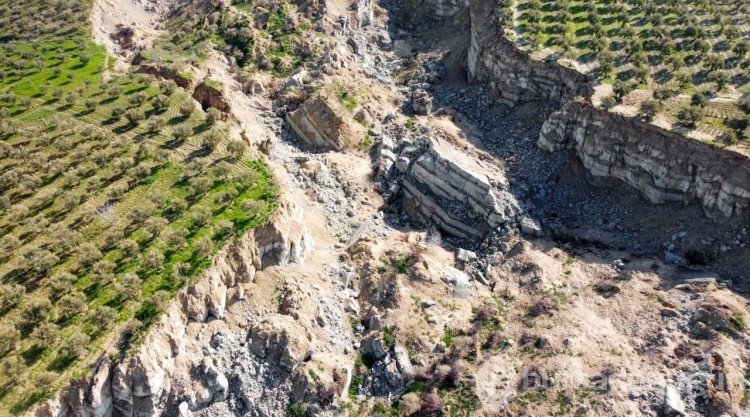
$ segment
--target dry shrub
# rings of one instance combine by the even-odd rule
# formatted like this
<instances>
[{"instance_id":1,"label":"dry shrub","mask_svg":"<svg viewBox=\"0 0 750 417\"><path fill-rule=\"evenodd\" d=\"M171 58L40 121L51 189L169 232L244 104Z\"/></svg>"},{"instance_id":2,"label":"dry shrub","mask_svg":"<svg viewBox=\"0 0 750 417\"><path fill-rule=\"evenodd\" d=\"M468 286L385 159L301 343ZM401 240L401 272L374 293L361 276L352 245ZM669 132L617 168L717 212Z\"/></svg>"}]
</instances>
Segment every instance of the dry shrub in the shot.
<instances>
[{"instance_id":1,"label":"dry shrub","mask_svg":"<svg viewBox=\"0 0 750 417\"><path fill-rule=\"evenodd\" d=\"M453 387L458 387L464 379L465 372L466 370L464 366L459 363L457 363L452 366L448 375L445 381Z\"/></svg>"},{"instance_id":2,"label":"dry shrub","mask_svg":"<svg viewBox=\"0 0 750 417\"><path fill-rule=\"evenodd\" d=\"M547 314L551 313L552 308L552 304L548 300L544 299L540 299L531 306L529 312L532 317L537 317L543 314Z\"/></svg>"},{"instance_id":3,"label":"dry shrub","mask_svg":"<svg viewBox=\"0 0 750 417\"><path fill-rule=\"evenodd\" d=\"M495 316L497 312L495 308L491 306L487 305L479 308L476 312L472 321L476 322L481 323L491 319Z\"/></svg>"},{"instance_id":4,"label":"dry shrub","mask_svg":"<svg viewBox=\"0 0 750 417\"><path fill-rule=\"evenodd\" d=\"M408 260L410 266L414 267L415 266L422 265L424 262L424 258L421 250L420 249L418 244L411 245L410 252Z\"/></svg>"},{"instance_id":5,"label":"dry shrub","mask_svg":"<svg viewBox=\"0 0 750 417\"><path fill-rule=\"evenodd\" d=\"M420 414L426 416L435 415L439 415L442 410L442 401L439 395L435 393L427 393L422 396L420 411Z\"/></svg>"},{"instance_id":6,"label":"dry shrub","mask_svg":"<svg viewBox=\"0 0 750 417\"><path fill-rule=\"evenodd\" d=\"M528 347L535 341L536 337L532 334L526 331L521 335L519 339L519 343L521 347Z\"/></svg>"},{"instance_id":7,"label":"dry shrub","mask_svg":"<svg viewBox=\"0 0 750 417\"><path fill-rule=\"evenodd\" d=\"M502 334L498 331L494 331L488 338L484 345L485 349L490 350L494 349L500 346L503 342L503 338Z\"/></svg>"},{"instance_id":8,"label":"dry shrub","mask_svg":"<svg viewBox=\"0 0 750 417\"><path fill-rule=\"evenodd\" d=\"M325 384L319 385L317 394L320 399L321 404L325 406L331 405L334 401L337 395L337 391L336 386L332 383Z\"/></svg>"},{"instance_id":9,"label":"dry shrub","mask_svg":"<svg viewBox=\"0 0 750 417\"><path fill-rule=\"evenodd\" d=\"M599 283L594 287L595 291L606 298L612 297L613 296L620 292L620 288L612 282L607 280L608 281L603 281Z\"/></svg>"}]
</instances>

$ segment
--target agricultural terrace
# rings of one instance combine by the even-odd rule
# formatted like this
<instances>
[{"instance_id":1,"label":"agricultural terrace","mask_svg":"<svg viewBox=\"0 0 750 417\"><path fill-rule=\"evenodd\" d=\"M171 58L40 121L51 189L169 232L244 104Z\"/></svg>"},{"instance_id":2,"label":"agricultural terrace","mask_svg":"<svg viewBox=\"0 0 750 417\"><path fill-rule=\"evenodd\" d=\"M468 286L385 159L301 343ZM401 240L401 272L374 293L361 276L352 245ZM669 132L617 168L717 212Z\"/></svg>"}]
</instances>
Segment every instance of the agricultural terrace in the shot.
<instances>
[{"instance_id":1,"label":"agricultural terrace","mask_svg":"<svg viewBox=\"0 0 750 417\"><path fill-rule=\"evenodd\" d=\"M266 164L249 156L245 143L228 140L228 129L215 111L203 112L188 95L171 83L140 75L116 76L107 72L109 59L102 48L89 42L88 27L81 28L79 23L88 21L89 1L20 1L0 0L0 415L21 414L48 397L69 380L85 375L104 349L118 345L122 351L135 344L177 291L198 277L210 265L212 256L229 241L267 220L276 205L276 189Z\"/></svg>"},{"instance_id":2,"label":"agricultural terrace","mask_svg":"<svg viewBox=\"0 0 750 417\"><path fill-rule=\"evenodd\" d=\"M572 66L592 75L603 84L601 105L625 112L630 111L672 129L692 132L694 137L710 138L715 144L732 144L749 137L748 120L750 102L747 98L750 62L750 37L747 17L750 5L747 1L668 0L662 1L634 0L498 0L500 4L500 24L506 31L507 36L536 57L553 61L572 61Z\"/></svg>"}]
</instances>

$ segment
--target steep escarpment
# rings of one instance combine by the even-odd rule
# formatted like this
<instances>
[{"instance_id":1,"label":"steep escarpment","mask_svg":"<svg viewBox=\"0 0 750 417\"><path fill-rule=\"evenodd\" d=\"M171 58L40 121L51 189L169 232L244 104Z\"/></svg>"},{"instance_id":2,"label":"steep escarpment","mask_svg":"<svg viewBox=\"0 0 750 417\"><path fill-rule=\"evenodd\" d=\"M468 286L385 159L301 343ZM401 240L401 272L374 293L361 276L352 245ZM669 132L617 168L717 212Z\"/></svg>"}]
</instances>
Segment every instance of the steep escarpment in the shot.
<instances>
[{"instance_id":1,"label":"steep escarpment","mask_svg":"<svg viewBox=\"0 0 750 417\"><path fill-rule=\"evenodd\" d=\"M700 201L709 216L719 213L725 217L746 216L750 193L745 185L750 175L745 156L713 147L664 130L636 119L596 109L590 103L594 82L587 76L577 71L554 63L535 60L505 37L496 15L494 1L474 0L471 4L471 44L468 56L468 68L471 81L488 82L502 104L512 107L525 102L536 100L547 101L563 109L554 113L545 124L538 141L540 147L549 151L575 148L582 163L594 176L620 179L642 193L653 203Z\"/></svg>"},{"instance_id":2,"label":"steep escarpment","mask_svg":"<svg viewBox=\"0 0 750 417\"><path fill-rule=\"evenodd\" d=\"M251 290L257 271L276 265L285 265L291 262L300 262L312 248L310 232L301 222L299 210L289 205L282 208L274 221L248 233L217 255L212 265L197 282L186 288L141 343L135 352L113 362L110 358L102 358L91 375L73 383L36 413L41 416L64 416L83 415L101 417L114 415L129 416L159 415L166 409L180 407L180 412L200 409L227 397L229 386L221 366L212 358L203 356L204 345L193 340L188 333L192 323L210 323L213 329L227 332L224 320L228 304L243 300L245 291ZM273 332L260 323L250 327L248 338L253 346L274 346L279 357L289 367L294 367L302 360L306 352L299 353L307 342L304 335L297 332L285 332L283 341L269 342ZM261 355L260 362L267 355Z\"/></svg>"},{"instance_id":3,"label":"steep escarpment","mask_svg":"<svg viewBox=\"0 0 750 417\"><path fill-rule=\"evenodd\" d=\"M467 27L470 22L469 15L469 0L409 0L404 2L401 7L401 15L402 23L407 23L413 20L418 20L423 17L427 17L433 19L446 20L451 22L458 27Z\"/></svg>"},{"instance_id":4,"label":"steep escarpment","mask_svg":"<svg viewBox=\"0 0 750 417\"><path fill-rule=\"evenodd\" d=\"M746 156L711 146L624 116L596 109L588 103L572 101L551 116L544 124L538 142L539 147L552 152L564 149L574 149L585 167L595 176L618 178L641 192L653 203L700 201L708 214L720 213L727 217L737 216L746 217L750 198L750 162Z\"/></svg>"},{"instance_id":5,"label":"steep escarpment","mask_svg":"<svg viewBox=\"0 0 750 417\"><path fill-rule=\"evenodd\" d=\"M484 0L471 0L471 42L468 54L468 69L470 81L489 82L499 101L511 108L521 103L536 100L550 101L560 105L576 97L590 97L593 93L593 80L578 71L555 64L532 59L527 52L521 50L505 37L501 26L499 25L495 2Z\"/></svg>"}]
</instances>

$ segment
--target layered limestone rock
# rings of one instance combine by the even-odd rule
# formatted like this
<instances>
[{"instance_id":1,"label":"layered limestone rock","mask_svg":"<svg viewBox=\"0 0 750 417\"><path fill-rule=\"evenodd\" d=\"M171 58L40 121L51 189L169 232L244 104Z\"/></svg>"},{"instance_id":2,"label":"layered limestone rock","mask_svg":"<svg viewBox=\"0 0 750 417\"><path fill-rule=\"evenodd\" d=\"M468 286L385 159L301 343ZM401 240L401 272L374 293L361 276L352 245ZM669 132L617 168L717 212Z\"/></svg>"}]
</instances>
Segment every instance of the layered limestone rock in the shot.
<instances>
[{"instance_id":1,"label":"layered limestone rock","mask_svg":"<svg viewBox=\"0 0 750 417\"><path fill-rule=\"evenodd\" d=\"M415 145L403 144L398 148L386 138L380 146L381 166L385 174L399 177L403 200L403 206L413 219L427 223L434 223L446 233L452 236L464 239L482 238L490 229L506 226L514 226L523 217L523 211L516 199L509 191L506 177L498 167L471 156L446 141L438 139L426 139Z\"/></svg>"},{"instance_id":2,"label":"layered limestone rock","mask_svg":"<svg viewBox=\"0 0 750 417\"><path fill-rule=\"evenodd\" d=\"M209 360L194 364L194 368L200 371L186 373L185 368L177 366L178 361L185 362L185 334L190 322L207 322L209 318L222 319L230 292L239 285L253 281L256 270L290 262L299 262L313 249L309 230L303 225L300 211L289 203L280 207L274 220L259 228L249 232L217 255L212 265L197 282L182 291L142 342L136 351L116 363L103 359L92 375L74 382L36 412L37 416L52 417L75 416L108 417L113 415L129 417L159 416L166 407L176 405L174 396L187 389L194 393L188 407L195 409L226 398L227 379ZM302 346L293 338L287 337L285 346L279 346L284 365L292 366L300 361ZM188 381L197 378L192 385L195 389L171 385L177 381ZM271 329L266 332L266 339L274 337Z\"/></svg>"},{"instance_id":3,"label":"layered limestone rock","mask_svg":"<svg viewBox=\"0 0 750 417\"><path fill-rule=\"evenodd\" d=\"M286 121L298 138L308 144L318 148L340 150L350 147L364 134L355 124L344 107L338 99L336 91L332 86L328 86L310 97L296 110L287 114Z\"/></svg>"},{"instance_id":4,"label":"layered limestone rock","mask_svg":"<svg viewBox=\"0 0 750 417\"><path fill-rule=\"evenodd\" d=\"M589 77L575 70L555 64L532 59L529 54L519 49L505 37L496 12L497 3L485 0L471 0L471 42L468 54L468 68L470 81L489 82L501 102L511 107L521 103L533 100L551 101L560 105L576 97L591 97L593 93L593 82Z\"/></svg>"},{"instance_id":5,"label":"layered limestone rock","mask_svg":"<svg viewBox=\"0 0 750 417\"><path fill-rule=\"evenodd\" d=\"M646 198L653 203L700 201L709 216L719 213L725 217L747 218L750 201L750 162L747 156L705 144L628 117L600 110L585 102L572 101L551 116L544 124L537 145L551 152L567 149L574 149L585 167L595 176L618 178L643 193Z\"/></svg>"}]
</instances>

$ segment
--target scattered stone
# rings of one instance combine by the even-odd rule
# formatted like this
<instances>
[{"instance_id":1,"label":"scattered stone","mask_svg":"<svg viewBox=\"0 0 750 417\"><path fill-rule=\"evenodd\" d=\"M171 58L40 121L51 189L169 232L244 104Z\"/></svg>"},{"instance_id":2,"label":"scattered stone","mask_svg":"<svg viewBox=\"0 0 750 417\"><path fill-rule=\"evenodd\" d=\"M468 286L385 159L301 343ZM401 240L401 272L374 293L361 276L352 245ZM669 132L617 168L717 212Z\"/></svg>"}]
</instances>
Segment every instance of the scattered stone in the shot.
<instances>
[{"instance_id":1,"label":"scattered stone","mask_svg":"<svg viewBox=\"0 0 750 417\"><path fill-rule=\"evenodd\" d=\"M456 260L459 265L465 265L476 260L477 256L476 253L462 248L459 248L456 252L455 256Z\"/></svg>"},{"instance_id":2,"label":"scattered stone","mask_svg":"<svg viewBox=\"0 0 750 417\"><path fill-rule=\"evenodd\" d=\"M664 256L665 262L673 264L679 266L686 266L689 264L688 260L684 257L682 256L669 251L665 251Z\"/></svg>"},{"instance_id":3,"label":"scattered stone","mask_svg":"<svg viewBox=\"0 0 750 417\"><path fill-rule=\"evenodd\" d=\"M520 228L523 233L530 236L535 237L542 237L543 232L541 227L537 221L525 216L520 221Z\"/></svg>"},{"instance_id":4,"label":"scattered stone","mask_svg":"<svg viewBox=\"0 0 750 417\"><path fill-rule=\"evenodd\" d=\"M666 415L671 416L685 416L685 405L678 392L674 387L667 385L664 400L664 411Z\"/></svg>"}]
</instances>

